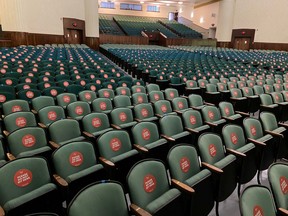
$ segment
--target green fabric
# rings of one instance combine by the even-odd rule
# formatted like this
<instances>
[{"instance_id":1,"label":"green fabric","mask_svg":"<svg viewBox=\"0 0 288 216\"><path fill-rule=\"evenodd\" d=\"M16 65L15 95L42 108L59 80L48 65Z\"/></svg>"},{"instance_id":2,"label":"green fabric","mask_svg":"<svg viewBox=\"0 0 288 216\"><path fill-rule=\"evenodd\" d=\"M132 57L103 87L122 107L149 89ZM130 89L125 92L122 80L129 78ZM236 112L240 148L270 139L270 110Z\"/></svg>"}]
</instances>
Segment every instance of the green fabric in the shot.
<instances>
[{"instance_id":1,"label":"green fabric","mask_svg":"<svg viewBox=\"0 0 288 216\"><path fill-rule=\"evenodd\" d=\"M146 94L144 93L134 93L132 96L132 100L134 105L144 103L148 103L148 98ZM140 98L140 102L139 100Z\"/></svg>"},{"instance_id":2,"label":"green fabric","mask_svg":"<svg viewBox=\"0 0 288 216\"><path fill-rule=\"evenodd\" d=\"M23 100L13 99L15 100L8 101L4 103L3 103L2 107L3 111L3 113L5 116L12 113L12 112L16 112L12 110L14 106L19 106L20 108L19 112L20 111L30 111L29 105L27 101Z\"/></svg>"},{"instance_id":3,"label":"green fabric","mask_svg":"<svg viewBox=\"0 0 288 216\"><path fill-rule=\"evenodd\" d=\"M202 170L196 174L191 177L192 178L187 179L184 183L185 183L191 187L193 188L193 186L197 184L207 178L211 176L211 172L209 170L205 169L203 170Z\"/></svg>"},{"instance_id":4,"label":"green fabric","mask_svg":"<svg viewBox=\"0 0 288 216\"><path fill-rule=\"evenodd\" d=\"M57 104L62 107L65 108L66 108L66 107L69 103L76 102L77 100L77 98L75 94L71 93L64 93L60 94L56 96ZM64 100L65 98L65 102Z\"/></svg>"},{"instance_id":5,"label":"green fabric","mask_svg":"<svg viewBox=\"0 0 288 216\"><path fill-rule=\"evenodd\" d=\"M95 99L97 98L96 93L96 92L88 90L84 90L86 91L81 91L78 96L80 97L78 98L82 101L84 101L90 103ZM88 96L86 99L86 95L88 94L92 97L88 98Z\"/></svg>"},{"instance_id":6,"label":"green fabric","mask_svg":"<svg viewBox=\"0 0 288 216\"><path fill-rule=\"evenodd\" d=\"M121 154L114 157L111 157L110 160L114 163L116 163L122 161L126 159L137 155L138 153L138 151L134 149L133 149L129 151Z\"/></svg>"},{"instance_id":7,"label":"green fabric","mask_svg":"<svg viewBox=\"0 0 288 216\"><path fill-rule=\"evenodd\" d=\"M95 136L112 129L110 126L109 120L107 115L103 113L91 113L83 117L82 122L83 127L84 131L91 133Z\"/></svg>"},{"instance_id":8,"label":"green fabric","mask_svg":"<svg viewBox=\"0 0 288 216\"><path fill-rule=\"evenodd\" d=\"M95 184L85 188L73 199L68 208L68 216L89 216L97 214L103 216L109 216L113 215L122 216L129 216L124 192L120 185L115 183L104 183L100 184Z\"/></svg>"},{"instance_id":9,"label":"green fabric","mask_svg":"<svg viewBox=\"0 0 288 216\"><path fill-rule=\"evenodd\" d=\"M31 156L40 155L40 154L48 152L52 150L49 146L44 146L44 147L37 149L29 151L19 153L17 156L18 157L27 157Z\"/></svg>"},{"instance_id":10,"label":"green fabric","mask_svg":"<svg viewBox=\"0 0 288 216\"><path fill-rule=\"evenodd\" d=\"M181 118L178 116L171 115L167 115L160 119L160 124L161 132L166 135L169 136L177 136L177 134L185 133L184 132L184 131ZM190 132L186 132L187 136L189 133Z\"/></svg>"},{"instance_id":11,"label":"green fabric","mask_svg":"<svg viewBox=\"0 0 288 216\"><path fill-rule=\"evenodd\" d=\"M84 116L87 114L91 113L91 111L90 107L88 103L83 101L75 101L77 102L73 102L68 105L67 104L67 108L68 116L69 116L77 120L79 120ZM77 108L80 107L82 108L82 112L78 113L77 112Z\"/></svg>"},{"instance_id":12,"label":"green fabric","mask_svg":"<svg viewBox=\"0 0 288 216\"><path fill-rule=\"evenodd\" d=\"M134 107L135 118L142 120L144 120L144 118L147 122L149 118L150 119L155 119L155 120L159 118L156 117L156 119L155 118L153 109L151 104L139 104ZM142 112L144 110L145 110L145 114L143 117ZM146 112L147 110L147 114Z\"/></svg>"},{"instance_id":13,"label":"green fabric","mask_svg":"<svg viewBox=\"0 0 288 216\"><path fill-rule=\"evenodd\" d=\"M159 134L158 128L156 124L151 122L142 122L137 124L132 128L132 130L131 131L133 135L133 139L136 145L137 144L138 144L142 146L146 146L147 145L155 142L159 140L160 137ZM146 132L147 133L149 133L149 139L148 136L145 136L142 134Z\"/></svg>"},{"instance_id":14,"label":"green fabric","mask_svg":"<svg viewBox=\"0 0 288 216\"><path fill-rule=\"evenodd\" d=\"M64 109L60 106L47 106L38 111L38 115L40 122L46 125L47 126L56 121L62 119L66 118L65 115ZM51 115L51 112L55 112L56 116L56 118L55 119L50 117L50 120L49 117L49 112Z\"/></svg>"},{"instance_id":15,"label":"green fabric","mask_svg":"<svg viewBox=\"0 0 288 216\"><path fill-rule=\"evenodd\" d=\"M106 98L113 99L115 96L114 91L111 89L106 88L104 89L100 89L98 92L99 97L102 98Z\"/></svg>"},{"instance_id":16,"label":"green fabric","mask_svg":"<svg viewBox=\"0 0 288 216\"><path fill-rule=\"evenodd\" d=\"M182 114L184 125L186 127L193 129L199 128L203 126L204 127L210 127L207 125L203 125L203 123L201 115L199 111L193 110L188 110ZM193 121L191 124L191 119L193 119Z\"/></svg>"},{"instance_id":17,"label":"green fabric","mask_svg":"<svg viewBox=\"0 0 288 216\"><path fill-rule=\"evenodd\" d=\"M116 108L119 107L126 107L130 106L131 108L131 102L129 96L125 95L117 95L116 97L115 95L113 102L114 100L114 105Z\"/></svg>"},{"instance_id":18,"label":"green fabric","mask_svg":"<svg viewBox=\"0 0 288 216\"><path fill-rule=\"evenodd\" d=\"M35 117L33 113L31 112L17 112L7 115L4 119L4 123L7 131L11 133L12 132L22 127L16 124L16 119L21 118L25 118L26 120L25 128L26 127L31 126L35 126L37 125Z\"/></svg>"},{"instance_id":19,"label":"green fabric","mask_svg":"<svg viewBox=\"0 0 288 216\"><path fill-rule=\"evenodd\" d=\"M214 164L215 166L221 169L225 168L227 166L232 163L236 160L236 157L233 155L227 155L227 156L215 163Z\"/></svg>"},{"instance_id":20,"label":"green fabric","mask_svg":"<svg viewBox=\"0 0 288 216\"><path fill-rule=\"evenodd\" d=\"M190 95L189 95L188 99L191 106L199 108L201 107L202 109L203 107L204 106L202 97L200 95L192 94Z\"/></svg>"},{"instance_id":21,"label":"green fabric","mask_svg":"<svg viewBox=\"0 0 288 216\"><path fill-rule=\"evenodd\" d=\"M245 131L245 133L248 139L249 138L256 139L256 140L262 137L263 137L263 133L261 124L259 120L252 118L247 118L245 119L244 119L243 123Z\"/></svg>"},{"instance_id":22,"label":"green fabric","mask_svg":"<svg viewBox=\"0 0 288 216\"><path fill-rule=\"evenodd\" d=\"M221 116L219 111L217 107L211 106L206 106L200 111L202 111L203 117L205 121L212 122L218 124L225 122L225 120L220 118L222 117ZM211 113L213 113L213 118L210 118L212 117L208 115ZM216 123L216 121L219 121L219 123Z\"/></svg>"},{"instance_id":23,"label":"green fabric","mask_svg":"<svg viewBox=\"0 0 288 216\"><path fill-rule=\"evenodd\" d=\"M104 169L102 165L101 164L97 164L97 165L92 166L84 170L82 170L70 175L66 178L64 179L69 183L70 183L76 180L89 175L93 173L95 173L103 169Z\"/></svg>"},{"instance_id":24,"label":"green fabric","mask_svg":"<svg viewBox=\"0 0 288 216\"><path fill-rule=\"evenodd\" d=\"M246 143L243 129L239 126L237 125L229 124L225 126L224 127L222 130L223 139L226 147L229 148L236 150L246 145Z\"/></svg>"},{"instance_id":25,"label":"green fabric","mask_svg":"<svg viewBox=\"0 0 288 216\"><path fill-rule=\"evenodd\" d=\"M110 112L113 108L111 100L107 98L99 98L95 99L92 103L93 111L96 112L101 112L105 113L105 111L109 113L110 113ZM106 108L104 111L104 107L102 110L100 105L102 104L106 104Z\"/></svg>"},{"instance_id":26,"label":"green fabric","mask_svg":"<svg viewBox=\"0 0 288 216\"><path fill-rule=\"evenodd\" d=\"M275 115L269 112L261 112L260 117L264 130L267 130L272 131L277 130L278 126L278 123L276 118Z\"/></svg>"},{"instance_id":27,"label":"green fabric","mask_svg":"<svg viewBox=\"0 0 288 216\"><path fill-rule=\"evenodd\" d=\"M136 122L133 123L133 117L132 110L128 108L116 108L112 110L110 115L112 120L111 124L112 123L118 125L124 128L124 127L133 126ZM120 118L122 114L124 114L126 115L126 119L120 119Z\"/></svg>"}]
</instances>

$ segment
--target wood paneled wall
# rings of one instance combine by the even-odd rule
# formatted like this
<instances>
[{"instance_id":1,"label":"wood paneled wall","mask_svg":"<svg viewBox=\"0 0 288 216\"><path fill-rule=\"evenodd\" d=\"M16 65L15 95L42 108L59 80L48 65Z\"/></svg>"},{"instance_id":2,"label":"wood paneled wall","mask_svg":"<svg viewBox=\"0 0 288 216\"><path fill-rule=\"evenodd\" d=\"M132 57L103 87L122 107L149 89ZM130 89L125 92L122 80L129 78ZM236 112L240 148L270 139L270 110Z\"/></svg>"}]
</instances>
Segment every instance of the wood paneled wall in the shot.
<instances>
[{"instance_id":1,"label":"wood paneled wall","mask_svg":"<svg viewBox=\"0 0 288 216\"><path fill-rule=\"evenodd\" d=\"M99 39L100 44L110 43L111 44L137 44L148 45L149 43L149 38L145 37L131 36L120 36L114 35L100 34Z\"/></svg>"},{"instance_id":2,"label":"wood paneled wall","mask_svg":"<svg viewBox=\"0 0 288 216\"><path fill-rule=\"evenodd\" d=\"M175 45L192 46L207 46L216 47L217 43L218 42L214 39L197 39L179 38L167 38L166 41L165 46Z\"/></svg>"}]
</instances>

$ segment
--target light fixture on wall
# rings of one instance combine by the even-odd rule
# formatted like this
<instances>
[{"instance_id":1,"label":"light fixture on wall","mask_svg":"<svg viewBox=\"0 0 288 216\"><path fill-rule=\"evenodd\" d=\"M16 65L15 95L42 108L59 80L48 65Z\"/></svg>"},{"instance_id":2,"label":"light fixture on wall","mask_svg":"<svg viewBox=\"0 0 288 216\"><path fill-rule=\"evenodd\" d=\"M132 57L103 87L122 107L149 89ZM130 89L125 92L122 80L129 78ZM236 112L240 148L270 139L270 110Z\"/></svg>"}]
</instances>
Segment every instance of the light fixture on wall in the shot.
<instances>
[{"instance_id":1,"label":"light fixture on wall","mask_svg":"<svg viewBox=\"0 0 288 216\"><path fill-rule=\"evenodd\" d=\"M203 23L204 22L204 18L202 16L200 19L200 23Z\"/></svg>"},{"instance_id":2,"label":"light fixture on wall","mask_svg":"<svg viewBox=\"0 0 288 216\"><path fill-rule=\"evenodd\" d=\"M141 4L144 4L144 1L140 1Z\"/></svg>"},{"instance_id":3,"label":"light fixture on wall","mask_svg":"<svg viewBox=\"0 0 288 216\"><path fill-rule=\"evenodd\" d=\"M194 12L192 10L191 14L191 18L195 17L194 16Z\"/></svg>"},{"instance_id":4,"label":"light fixture on wall","mask_svg":"<svg viewBox=\"0 0 288 216\"><path fill-rule=\"evenodd\" d=\"M184 3L180 1L180 2L177 3L180 5L182 5Z\"/></svg>"},{"instance_id":5,"label":"light fixture on wall","mask_svg":"<svg viewBox=\"0 0 288 216\"><path fill-rule=\"evenodd\" d=\"M166 4L166 6L170 6L170 4Z\"/></svg>"}]
</instances>

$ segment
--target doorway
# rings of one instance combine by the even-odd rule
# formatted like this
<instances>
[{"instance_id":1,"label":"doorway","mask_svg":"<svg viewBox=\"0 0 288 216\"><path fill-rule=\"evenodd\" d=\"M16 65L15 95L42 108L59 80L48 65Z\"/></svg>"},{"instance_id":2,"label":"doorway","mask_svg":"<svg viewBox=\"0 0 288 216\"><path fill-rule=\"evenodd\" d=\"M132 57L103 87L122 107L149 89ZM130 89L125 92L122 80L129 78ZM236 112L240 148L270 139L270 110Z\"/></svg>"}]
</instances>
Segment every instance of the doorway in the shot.
<instances>
[{"instance_id":1,"label":"doorway","mask_svg":"<svg viewBox=\"0 0 288 216\"><path fill-rule=\"evenodd\" d=\"M234 43L233 49L234 47L234 49L245 50L249 50L250 48L251 38L249 37L240 37L242 38L238 37L240 38L235 38Z\"/></svg>"},{"instance_id":2,"label":"doorway","mask_svg":"<svg viewBox=\"0 0 288 216\"><path fill-rule=\"evenodd\" d=\"M82 30L72 29L67 29L66 36L68 45L69 44L82 44L83 42L83 34Z\"/></svg>"}]
</instances>

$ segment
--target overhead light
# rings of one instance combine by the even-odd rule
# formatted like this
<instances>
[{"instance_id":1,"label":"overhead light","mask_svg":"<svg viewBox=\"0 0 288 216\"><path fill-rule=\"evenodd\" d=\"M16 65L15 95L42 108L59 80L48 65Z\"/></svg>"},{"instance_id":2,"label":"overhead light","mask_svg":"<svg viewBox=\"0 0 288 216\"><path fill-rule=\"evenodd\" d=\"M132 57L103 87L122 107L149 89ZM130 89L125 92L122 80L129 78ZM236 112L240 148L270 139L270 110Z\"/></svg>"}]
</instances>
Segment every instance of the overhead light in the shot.
<instances>
[{"instance_id":1,"label":"overhead light","mask_svg":"<svg viewBox=\"0 0 288 216\"><path fill-rule=\"evenodd\" d=\"M202 16L200 19L200 23L203 23L204 22L204 18Z\"/></svg>"},{"instance_id":2,"label":"overhead light","mask_svg":"<svg viewBox=\"0 0 288 216\"><path fill-rule=\"evenodd\" d=\"M170 6L170 4L166 4L166 6Z\"/></svg>"},{"instance_id":3,"label":"overhead light","mask_svg":"<svg viewBox=\"0 0 288 216\"><path fill-rule=\"evenodd\" d=\"M141 4L144 4L144 1L140 1Z\"/></svg>"},{"instance_id":4,"label":"overhead light","mask_svg":"<svg viewBox=\"0 0 288 216\"><path fill-rule=\"evenodd\" d=\"M195 17L194 16L194 12L192 10L191 14L191 18Z\"/></svg>"},{"instance_id":5,"label":"overhead light","mask_svg":"<svg viewBox=\"0 0 288 216\"><path fill-rule=\"evenodd\" d=\"M178 2L179 5L180 3L180 5L184 3L182 2Z\"/></svg>"}]
</instances>

